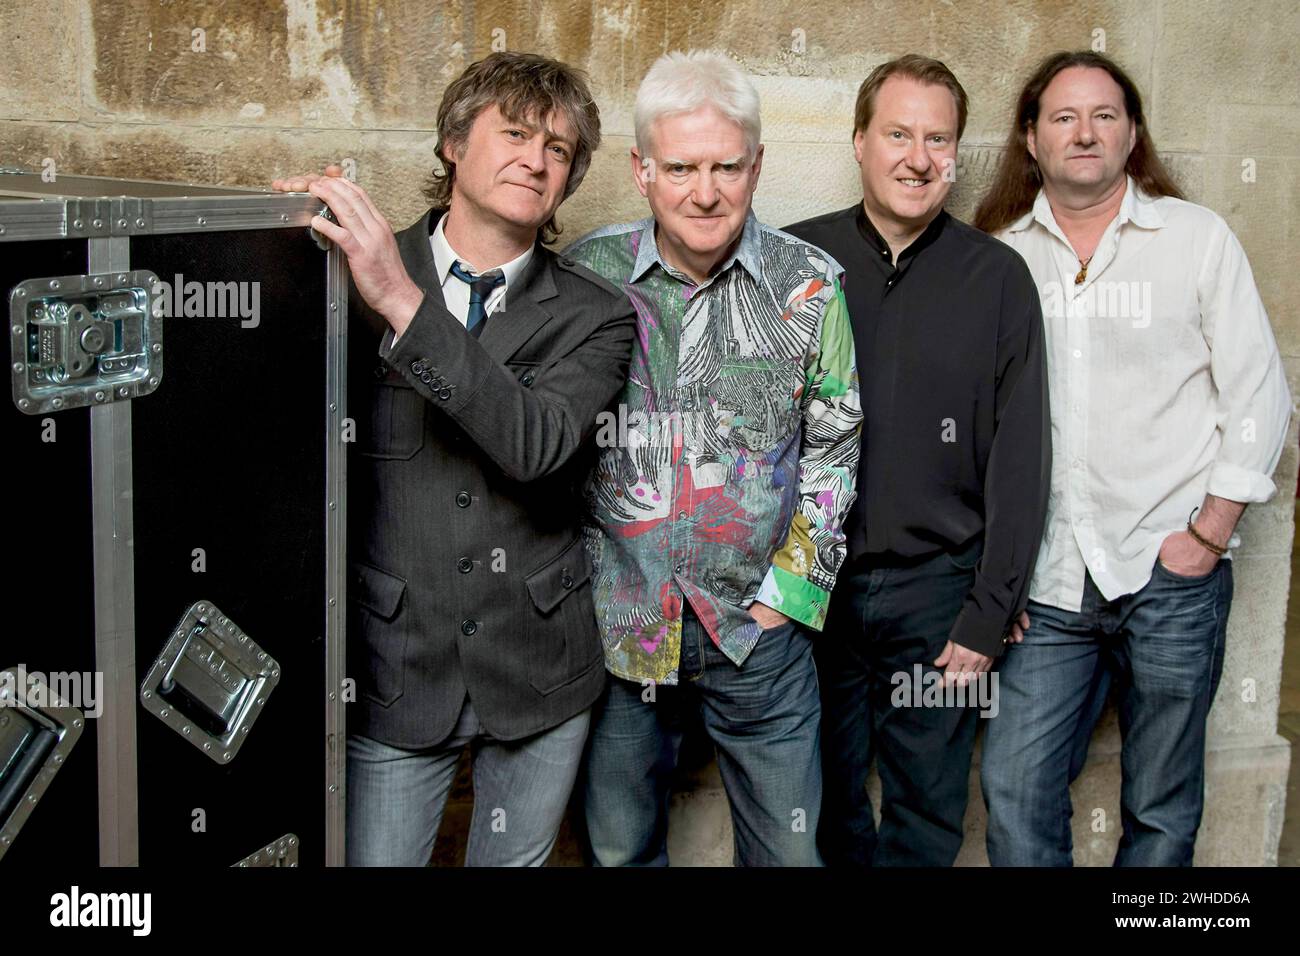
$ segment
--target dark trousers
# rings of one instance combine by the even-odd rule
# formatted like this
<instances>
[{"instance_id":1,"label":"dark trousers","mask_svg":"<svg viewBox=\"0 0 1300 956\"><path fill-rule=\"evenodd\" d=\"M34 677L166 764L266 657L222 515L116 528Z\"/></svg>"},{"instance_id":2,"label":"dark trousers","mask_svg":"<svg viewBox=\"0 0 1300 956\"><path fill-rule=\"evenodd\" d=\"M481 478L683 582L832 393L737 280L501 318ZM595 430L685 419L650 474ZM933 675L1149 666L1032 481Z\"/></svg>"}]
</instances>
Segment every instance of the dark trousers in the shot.
<instances>
[{"instance_id":1,"label":"dark trousers","mask_svg":"<svg viewBox=\"0 0 1300 956\"><path fill-rule=\"evenodd\" d=\"M840 575L824 630L814 647L822 698L823 804L817 844L829 866L951 866L961 846L969 774L980 709L972 706L895 706L902 675L914 683L917 664L924 676L941 670L932 664L941 654L964 599L972 585L981 547L978 540L954 555L943 554L909 566L874 567L860 561L847 565ZM870 766L876 757L882 788L881 823L878 834L865 784Z\"/></svg>"},{"instance_id":2,"label":"dark trousers","mask_svg":"<svg viewBox=\"0 0 1300 956\"><path fill-rule=\"evenodd\" d=\"M716 748L720 773L730 802L734 835L734 862L747 866L820 866L815 837L821 794L818 752L819 703L810 636L794 620L764 631L746 661L739 667L715 646L689 605L683 615L679 686L649 687L612 676L594 713L585 771L585 814L594 866L668 866L667 828L670 785L686 726L699 717Z\"/></svg>"}]
</instances>

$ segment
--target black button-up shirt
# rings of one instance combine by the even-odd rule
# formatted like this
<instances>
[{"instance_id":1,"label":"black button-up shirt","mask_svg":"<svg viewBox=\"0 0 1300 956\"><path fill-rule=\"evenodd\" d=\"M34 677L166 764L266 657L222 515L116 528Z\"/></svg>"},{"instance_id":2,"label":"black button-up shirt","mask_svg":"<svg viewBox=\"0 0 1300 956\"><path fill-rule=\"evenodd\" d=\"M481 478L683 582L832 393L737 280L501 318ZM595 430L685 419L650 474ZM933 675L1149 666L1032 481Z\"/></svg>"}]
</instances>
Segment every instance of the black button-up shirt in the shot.
<instances>
[{"instance_id":1,"label":"black button-up shirt","mask_svg":"<svg viewBox=\"0 0 1300 956\"><path fill-rule=\"evenodd\" d=\"M790 226L784 230L827 251L845 270L843 287L854 330L864 421L856 500L845 527L850 557L876 564L905 562L959 549L983 535L983 550L973 587L949 635L955 643L995 656L1013 617L1023 608L1043 528L1050 476L1049 412L1040 302L1032 277L1020 256L1001 242L942 212L896 261L860 204Z\"/></svg>"}]
</instances>

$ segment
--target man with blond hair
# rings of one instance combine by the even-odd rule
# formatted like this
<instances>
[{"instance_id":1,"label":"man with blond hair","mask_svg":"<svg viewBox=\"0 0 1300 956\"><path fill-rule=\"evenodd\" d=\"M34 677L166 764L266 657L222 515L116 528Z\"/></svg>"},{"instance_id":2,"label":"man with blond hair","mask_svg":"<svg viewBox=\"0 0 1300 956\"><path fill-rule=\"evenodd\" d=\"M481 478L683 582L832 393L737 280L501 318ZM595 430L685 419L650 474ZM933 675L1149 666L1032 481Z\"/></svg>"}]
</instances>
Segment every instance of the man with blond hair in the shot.
<instances>
[{"instance_id":1,"label":"man with blond hair","mask_svg":"<svg viewBox=\"0 0 1300 956\"><path fill-rule=\"evenodd\" d=\"M823 696L826 792L820 839L830 865L948 866L961 848L973 749L980 717L997 713L996 682L989 672L1015 615L1022 609L1047 501L1047 397L1039 304L1029 271L1014 252L945 212L967 113L967 95L950 68L933 58L910 54L880 65L861 84L855 108L853 142L864 198L851 206L787 228L846 264L845 288L856 341L865 419L857 501L847 523L849 556L816 657ZM882 795L880 827L875 825L865 781L876 756Z\"/></svg>"}]
</instances>

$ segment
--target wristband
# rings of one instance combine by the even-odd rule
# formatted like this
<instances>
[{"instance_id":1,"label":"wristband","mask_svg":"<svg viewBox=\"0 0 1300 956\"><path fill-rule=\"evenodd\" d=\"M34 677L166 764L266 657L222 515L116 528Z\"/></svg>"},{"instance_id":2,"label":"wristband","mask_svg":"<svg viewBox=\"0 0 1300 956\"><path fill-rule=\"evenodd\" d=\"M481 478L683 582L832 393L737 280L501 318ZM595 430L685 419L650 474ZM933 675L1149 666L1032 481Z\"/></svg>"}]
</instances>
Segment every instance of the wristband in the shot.
<instances>
[{"instance_id":1,"label":"wristband","mask_svg":"<svg viewBox=\"0 0 1300 956\"><path fill-rule=\"evenodd\" d=\"M1196 531L1192 523L1194 516L1200 507L1194 509L1187 521L1187 530L1190 536L1199 544L1219 557L1225 555L1228 549L1225 547L1221 547L1209 541Z\"/></svg>"}]
</instances>

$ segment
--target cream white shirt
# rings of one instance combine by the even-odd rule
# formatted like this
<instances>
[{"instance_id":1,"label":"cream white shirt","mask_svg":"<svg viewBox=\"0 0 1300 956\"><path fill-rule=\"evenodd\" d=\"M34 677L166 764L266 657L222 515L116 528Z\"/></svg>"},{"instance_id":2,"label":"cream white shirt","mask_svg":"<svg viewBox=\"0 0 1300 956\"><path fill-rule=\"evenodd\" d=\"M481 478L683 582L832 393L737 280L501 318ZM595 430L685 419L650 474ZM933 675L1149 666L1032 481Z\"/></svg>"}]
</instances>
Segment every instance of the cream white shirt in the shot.
<instances>
[{"instance_id":1,"label":"cream white shirt","mask_svg":"<svg viewBox=\"0 0 1300 956\"><path fill-rule=\"evenodd\" d=\"M1104 231L1081 286L1073 282L1081 266L1041 190L1031 211L997 235L1025 258L1041 294L1047 352L1053 452L1047 523L1030 591L1031 600L1072 611L1080 609L1086 569L1106 600L1136 592L1147 583L1163 539L1185 527L1190 513L1210 494L1237 502L1265 502L1276 490L1271 478L1285 441L1292 404L1276 343L1242 246L1222 218L1207 208L1177 199L1145 196L1130 177L1118 215Z\"/></svg>"},{"instance_id":2,"label":"cream white shirt","mask_svg":"<svg viewBox=\"0 0 1300 956\"><path fill-rule=\"evenodd\" d=\"M469 285L449 272L453 263L458 262L465 271L471 274L477 274L476 270L463 260L450 245L445 237L444 228L447 218L445 213L439 220L430 238L430 243L435 265L436 278L441 287L447 308L463 325L467 324L470 290ZM532 245L523 254L499 267L505 276L505 282L495 288L485 303L485 314L489 316L504 308L509 287L518 280L530 261L533 253Z\"/></svg>"}]
</instances>

